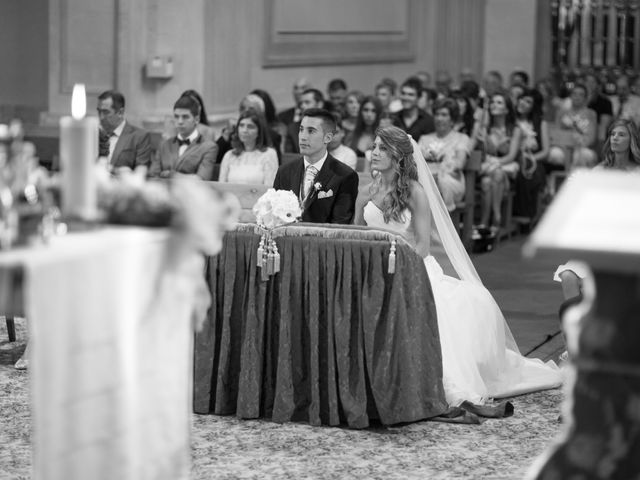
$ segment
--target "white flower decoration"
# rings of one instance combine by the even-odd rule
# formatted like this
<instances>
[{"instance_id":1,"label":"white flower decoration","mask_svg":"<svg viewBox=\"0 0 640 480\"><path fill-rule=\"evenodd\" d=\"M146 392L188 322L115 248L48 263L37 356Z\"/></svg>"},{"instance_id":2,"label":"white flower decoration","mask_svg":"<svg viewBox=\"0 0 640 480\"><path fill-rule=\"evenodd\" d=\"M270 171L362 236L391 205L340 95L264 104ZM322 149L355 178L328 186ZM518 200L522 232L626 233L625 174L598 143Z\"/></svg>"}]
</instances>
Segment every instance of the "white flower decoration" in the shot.
<instances>
[{"instance_id":1,"label":"white flower decoration","mask_svg":"<svg viewBox=\"0 0 640 480\"><path fill-rule=\"evenodd\" d=\"M253 211L256 216L257 223L264 228L270 229L282 225L295 222L302 213L298 200L294 193L288 190L277 190L270 188L261 196L253 207Z\"/></svg>"}]
</instances>

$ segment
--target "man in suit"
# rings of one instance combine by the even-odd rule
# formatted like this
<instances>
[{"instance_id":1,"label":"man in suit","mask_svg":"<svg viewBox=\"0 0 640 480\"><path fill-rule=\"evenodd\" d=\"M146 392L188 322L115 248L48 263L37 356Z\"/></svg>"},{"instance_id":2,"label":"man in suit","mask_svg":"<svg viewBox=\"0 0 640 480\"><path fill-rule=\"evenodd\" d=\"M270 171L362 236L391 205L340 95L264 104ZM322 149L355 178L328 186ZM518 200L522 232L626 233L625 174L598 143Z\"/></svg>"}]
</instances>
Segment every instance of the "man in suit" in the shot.
<instances>
[{"instance_id":1,"label":"man in suit","mask_svg":"<svg viewBox=\"0 0 640 480\"><path fill-rule=\"evenodd\" d=\"M297 79L294 83L292 89L292 93L294 101L294 107L284 110L277 115L277 119L287 127L293 123L299 123L301 119L301 111L299 105L303 92L311 88L311 84L306 78L302 77Z\"/></svg>"},{"instance_id":2,"label":"man in suit","mask_svg":"<svg viewBox=\"0 0 640 480\"><path fill-rule=\"evenodd\" d=\"M312 108L326 108L324 96L320 90L311 88L304 91L300 96L299 107L300 111L303 112L307 109ZM294 153L300 153L298 138L298 134L300 127L300 120L287 125L285 140L285 152Z\"/></svg>"},{"instance_id":3,"label":"man in suit","mask_svg":"<svg viewBox=\"0 0 640 480\"><path fill-rule=\"evenodd\" d=\"M125 97L119 92L111 90L99 94L97 110L100 123L101 155L105 155L112 170L121 167L128 167L132 169L140 165L149 166L151 162L152 151L149 133L128 123L125 119Z\"/></svg>"},{"instance_id":4,"label":"man in suit","mask_svg":"<svg viewBox=\"0 0 640 480\"><path fill-rule=\"evenodd\" d=\"M336 159L328 153L327 146L331 141L336 127L334 116L326 110L318 108L304 110L299 132L299 146L302 158L286 163L279 168L275 178L273 188L278 189L290 190L298 196L303 210L302 222L348 224L352 222L355 210L355 203L358 192L358 176L356 172Z\"/></svg>"},{"instance_id":5,"label":"man in suit","mask_svg":"<svg viewBox=\"0 0 640 480\"><path fill-rule=\"evenodd\" d=\"M175 102L173 110L177 136L162 141L157 155L152 164L150 176L170 177L174 172L189 174L196 174L204 180L212 180L218 148L216 144L210 140L205 140L196 128L199 121L200 106L194 98L187 96L180 98Z\"/></svg>"},{"instance_id":6,"label":"man in suit","mask_svg":"<svg viewBox=\"0 0 640 480\"><path fill-rule=\"evenodd\" d=\"M393 125L402 129L407 133L412 136L417 143L421 136L435 131L435 126L433 117L418 107L418 101L422 92L422 85L419 79L415 77L410 77L402 84L400 92L400 97L402 104L402 110L394 115L392 119Z\"/></svg>"}]
</instances>

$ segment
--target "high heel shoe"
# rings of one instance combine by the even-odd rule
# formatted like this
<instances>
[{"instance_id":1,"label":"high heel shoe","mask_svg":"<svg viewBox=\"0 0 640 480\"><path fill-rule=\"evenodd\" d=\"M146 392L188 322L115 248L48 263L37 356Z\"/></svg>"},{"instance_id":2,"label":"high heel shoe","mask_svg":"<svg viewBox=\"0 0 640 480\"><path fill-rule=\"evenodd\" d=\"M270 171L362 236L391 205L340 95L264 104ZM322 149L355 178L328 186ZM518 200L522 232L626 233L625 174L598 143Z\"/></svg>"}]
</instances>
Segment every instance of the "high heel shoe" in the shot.
<instances>
[{"instance_id":1,"label":"high heel shoe","mask_svg":"<svg viewBox=\"0 0 640 480\"><path fill-rule=\"evenodd\" d=\"M21 358L14 364L14 368L18 370L27 370L29 365L29 361L27 359Z\"/></svg>"}]
</instances>

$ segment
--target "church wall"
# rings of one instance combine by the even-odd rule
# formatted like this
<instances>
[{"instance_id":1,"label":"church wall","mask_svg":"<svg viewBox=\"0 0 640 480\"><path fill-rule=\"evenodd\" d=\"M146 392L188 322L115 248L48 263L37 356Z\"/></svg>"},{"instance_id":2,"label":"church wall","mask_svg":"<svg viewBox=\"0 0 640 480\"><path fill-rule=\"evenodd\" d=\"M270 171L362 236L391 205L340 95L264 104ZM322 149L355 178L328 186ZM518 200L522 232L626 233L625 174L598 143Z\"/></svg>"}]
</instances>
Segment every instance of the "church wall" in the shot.
<instances>
[{"instance_id":1,"label":"church wall","mask_svg":"<svg viewBox=\"0 0 640 480\"><path fill-rule=\"evenodd\" d=\"M98 93L107 88L117 88L126 94L128 115L151 128L158 128L179 94L188 87L202 92L211 116L223 118L235 112L240 98L253 88L263 88L271 93L278 108L291 106L291 84L297 77L306 76L323 92L329 79L343 77L350 87L370 93L382 77L389 76L400 82L415 71L446 69L456 78L461 68L470 67L479 77L486 69L497 68L507 74L515 65L533 71L536 0L403 0L392 4L400 9L411 8L411 22L404 25L399 16L372 14L371 9L389 9L389 2L382 0L327 0L323 2L306 2L303 13L296 11L282 21L267 23L269 14L299 4L301 0L11 0L0 3L2 26L0 56L10 67L0 80L0 105L14 103L48 110L51 125L57 125L57 116L69 112L71 88L74 82L87 83L89 110L93 110ZM290 38L302 43L298 51L309 52L312 61L288 64L266 59L265 52L269 31L275 39ZM173 60L173 76L165 79L148 78L144 64L154 55L166 55ZM399 52L387 51L374 42L386 36L390 38L411 39L413 56L392 59ZM311 39L328 31L341 39L327 57L310 42L304 43L305 34ZM351 63L340 63L353 51L361 56ZM373 40L363 51L358 40ZM380 61L371 59L371 53L380 55ZM295 32L298 21L303 31Z\"/></svg>"},{"instance_id":2,"label":"church wall","mask_svg":"<svg viewBox=\"0 0 640 480\"><path fill-rule=\"evenodd\" d=\"M523 69L531 74L534 72L534 66L536 43L536 18L537 2L533 0L486 0L484 44L484 71L497 70L502 73L506 81L510 72L517 67Z\"/></svg>"},{"instance_id":3,"label":"church wall","mask_svg":"<svg viewBox=\"0 0 640 480\"><path fill-rule=\"evenodd\" d=\"M0 106L2 106L2 117L16 113L22 116L36 115L39 110L46 109L48 100L47 84L48 60L47 41L48 23L48 0L8 0L0 2L0 63L1 67L0 80Z\"/></svg>"}]
</instances>

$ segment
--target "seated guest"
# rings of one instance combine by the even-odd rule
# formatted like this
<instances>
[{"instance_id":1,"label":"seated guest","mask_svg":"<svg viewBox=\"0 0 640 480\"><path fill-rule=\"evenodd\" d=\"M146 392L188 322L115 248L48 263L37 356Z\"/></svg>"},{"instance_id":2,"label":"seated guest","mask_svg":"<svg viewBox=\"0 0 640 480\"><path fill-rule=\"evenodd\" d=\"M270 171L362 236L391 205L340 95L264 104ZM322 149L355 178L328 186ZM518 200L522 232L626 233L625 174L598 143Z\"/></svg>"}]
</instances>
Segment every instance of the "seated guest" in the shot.
<instances>
[{"instance_id":1,"label":"seated guest","mask_svg":"<svg viewBox=\"0 0 640 480\"><path fill-rule=\"evenodd\" d=\"M459 77L459 81L460 89L464 83L470 81L475 83L476 81L475 74L472 68L468 67L464 67L460 70Z\"/></svg>"},{"instance_id":2,"label":"seated guest","mask_svg":"<svg viewBox=\"0 0 640 480\"><path fill-rule=\"evenodd\" d=\"M330 154L335 158L348 166L354 170L356 170L357 162L357 156L354 150L342 143L345 135L345 132L342 126L343 121L339 114L333 111L336 124L336 129L332 139L327 148Z\"/></svg>"},{"instance_id":3,"label":"seated guest","mask_svg":"<svg viewBox=\"0 0 640 480\"><path fill-rule=\"evenodd\" d=\"M346 134L352 132L355 128L357 121L361 103L365 96L360 91L354 90L347 94L345 106L345 114L342 120L342 126Z\"/></svg>"},{"instance_id":4,"label":"seated guest","mask_svg":"<svg viewBox=\"0 0 640 480\"><path fill-rule=\"evenodd\" d=\"M509 93L510 99L513 105L517 105L518 100L525 90L525 89L526 88L519 84L514 84L509 87Z\"/></svg>"},{"instance_id":5,"label":"seated guest","mask_svg":"<svg viewBox=\"0 0 640 480\"><path fill-rule=\"evenodd\" d=\"M550 123L556 122L555 121L557 110L562 100L557 96L554 82L551 79L545 78L537 81L535 85L535 89L540 92L543 98L543 108L542 106L544 120Z\"/></svg>"},{"instance_id":6,"label":"seated guest","mask_svg":"<svg viewBox=\"0 0 640 480\"><path fill-rule=\"evenodd\" d=\"M446 70L440 70L436 72L435 81L435 86L437 93L438 99L447 98L450 96L450 92L452 87L452 79L450 73Z\"/></svg>"},{"instance_id":7,"label":"seated guest","mask_svg":"<svg viewBox=\"0 0 640 480\"><path fill-rule=\"evenodd\" d=\"M366 156L366 153L371 150L375 136L375 132L380 124L381 118L383 114L383 106L377 97L372 96L368 96L363 99L361 104L359 113L355 128L352 133L346 136L343 143L355 151L357 156Z\"/></svg>"},{"instance_id":8,"label":"seated guest","mask_svg":"<svg viewBox=\"0 0 640 480\"><path fill-rule=\"evenodd\" d=\"M248 110L253 110L264 116L268 127L268 134L271 140L271 144L274 148L280 160L280 146L282 143L282 137L280 133L278 123L275 119L275 110L271 99L267 92L260 90L255 90L247 95L240 101L239 108L239 113L242 114ZM218 148L216 163L221 163L224 154L232 148L231 139L234 132L237 121L231 121L224 127L220 136L216 141ZM272 124L267 119L267 111L268 109Z\"/></svg>"},{"instance_id":9,"label":"seated guest","mask_svg":"<svg viewBox=\"0 0 640 480\"><path fill-rule=\"evenodd\" d=\"M402 110L394 115L392 119L393 125L400 128L413 137L416 142L421 136L428 134L434 131L434 125L433 118L428 114L418 108L418 100L421 94L422 88L420 80L415 77L409 77L402 85L400 91L400 97L402 104Z\"/></svg>"},{"instance_id":10,"label":"seated guest","mask_svg":"<svg viewBox=\"0 0 640 480\"><path fill-rule=\"evenodd\" d=\"M529 76L526 71L520 69L516 69L510 74L509 81L510 87L515 85L519 86L524 90L528 89L529 81Z\"/></svg>"},{"instance_id":11,"label":"seated guest","mask_svg":"<svg viewBox=\"0 0 640 480\"><path fill-rule=\"evenodd\" d=\"M419 104L419 108L426 112L429 116L433 116L433 106L437 99L439 98L436 90L432 88L426 88L420 98ZM424 109L421 105L424 104Z\"/></svg>"},{"instance_id":12,"label":"seated guest","mask_svg":"<svg viewBox=\"0 0 640 480\"><path fill-rule=\"evenodd\" d=\"M469 101L473 114L474 125L478 125L481 121L483 115L482 100L480 96L480 87L477 82L470 80L466 80L461 85L460 89L461 95L465 97ZM473 129L468 135L473 135Z\"/></svg>"},{"instance_id":13,"label":"seated guest","mask_svg":"<svg viewBox=\"0 0 640 480\"><path fill-rule=\"evenodd\" d=\"M235 128L232 138L233 149L225 153L220 166L219 182L272 185L278 166L278 160L276 152L271 146L271 140L268 133L268 129L264 117L254 110L250 109L240 115Z\"/></svg>"},{"instance_id":14,"label":"seated guest","mask_svg":"<svg viewBox=\"0 0 640 480\"><path fill-rule=\"evenodd\" d=\"M423 89L431 88L431 74L427 71L421 70L423 71L420 71L416 72L414 76L419 79L422 85Z\"/></svg>"},{"instance_id":15,"label":"seated guest","mask_svg":"<svg viewBox=\"0 0 640 480\"><path fill-rule=\"evenodd\" d=\"M618 94L611 97L614 118L620 118L632 120L640 129L640 97L632 93L630 89L630 79L625 75L621 75L616 82L616 93Z\"/></svg>"},{"instance_id":16,"label":"seated guest","mask_svg":"<svg viewBox=\"0 0 640 480\"><path fill-rule=\"evenodd\" d=\"M278 155L278 160L280 160L283 147L284 134L283 136L283 124L277 119L275 106L271 97L267 91L260 89L255 89L250 92L251 95L256 95L261 98L264 108L263 114L268 128L268 135L270 136L272 145Z\"/></svg>"},{"instance_id":17,"label":"seated guest","mask_svg":"<svg viewBox=\"0 0 640 480\"><path fill-rule=\"evenodd\" d=\"M398 112L402 109L402 105L399 99L396 98L397 83L392 78L383 78L375 89L375 94L382 104L385 114L392 114Z\"/></svg>"},{"instance_id":18,"label":"seated guest","mask_svg":"<svg viewBox=\"0 0 640 480\"><path fill-rule=\"evenodd\" d=\"M197 101L200 107L200 115L198 121L197 128L201 136L206 140L215 141L215 133L213 128L209 124L203 100L199 93L194 90L186 90L180 96L190 96ZM177 134L173 120L166 126L163 136L165 138L172 138Z\"/></svg>"},{"instance_id":19,"label":"seated guest","mask_svg":"<svg viewBox=\"0 0 640 480\"><path fill-rule=\"evenodd\" d=\"M310 108L318 108L323 109L325 105L325 100L321 91L312 88L304 91L300 97L299 107L302 112ZM298 121L288 125L285 141L285 152L299 153L298 135L298 131L300 127L300 123Z\"/></svg>"},{"instance_id":20,"label":"seated guest","mask_svg":"<svg viewBox=\"0 0 640 480\"><path fill-rule=\"evenodd\" d=\"M470 137L474 133L475 119L475 111L468 97L466 97L463 91L458 89L459 90L452 90L451 94L451 98L455 100L457 103L459 111L459 116L454 126L454 130L464 134Z\"/></svg>"},{"instance_id":21,"label":"seated guest","mask_svg":"<svg viewBox=\"0 0 640 480\"><path fill-rule=\"evenodd\" d=\"M486 154L480 169L480 176L482 193L481 210L481 226L487 226L492 216L491 229L497 233L502 225L502 213L501 206L504 195L508 190L511 178L514 178L519 168L517 161L521 140L521 132L516 123L514 109L507 94L503 91L494 93L490 98L487 113L487 122L478 129L477 136L477 141L482 144L482 149Z\"/></svg>"},{"instance_id":22,"label":"seated guest","mask_svg":"<svg viewBox=\"0 0 640 480\"><path fill-rule=\"evenodd\" d=\"M125 119L125 97L119 92L111 90L99 94L97 109L100 125L102 146L101 151L106 154L110 168L128 167L132 169L138 166L149 166L151 162L151 143L149 133L128 123Z\"/></svg>"},{"instance_id":23,"label":"seated guest","mask_svg":"<svg viewBox=\"0 0 640 480\"><path fill-rule=\"evenodd\" d=\"M463 172L469 153L470 140L467 135L454 130L454 126L459 119L459 110L457 102L450 98L436 100L434 108L435 116L434 120L436 132L421 136L418 144L431 169L436 174L436 182L448 210L452 211L456 209L456 204L464 198L466 185Z\"/></svg>"},{"instance_id":24,"label":"seated guest","mask_svg":"<svg viewBox=\"0 0 640 480\"><path fill-rule=\"evenodd\" d=\"M327 88L327 91L330 104L330 111L336 112L344 116L345 108L345 104L347 93L347 85L345 81L341 78L337 78L330 81Z\"/></svg>"},{"instance_id":25,"label":"seated guest","mask_svg":"<svg viewBox=\"0 0 640 480\"><path fill-rule=\"evenodd\" d=\"M293 123L299 123L301 119L301 113L299 106L303 92L311 88L311 85L307 78L302 77L295 80L292 88L292 92L294 103L294 107L285 110L277 114L278 120L287 126Z\"/></svg>"},{"instance_id":26,"label":"seated guest","mask_svg":"<svg viewBox=\"0 0 640 480\"><path fill-rule=\"evenodd\" d=\"M597 155L593 148L596 142L597 130L597 114L587 106L587 88L582 84L576 83L571 90L569 107L563 107L558 110L556 120L556 128L570 133L573 140L572 153L567 152L567 146L552 146L549 153L549 162L556 165L563 165L570 169L582 167L594 167L598 160Z\"/></svg>"},{"instance_id":27,"label":"seated guest","mask_svg":"<svg viewBox=\"0 0 640 480\"><path fill-rule=\"evenodd\" d=\"M358 174L328 153L327 146L331 141L336 128L334 116L324 109L310 108L304 111L299 133L299 148L303 158L286 163L279 168L272 188L289 190L295 193L300 200L303 209L302 222L350 224L354 215L356 198L358 193Z\"/></svg>"},{"instance_id":28,"label":"seated guest","mask_svg":"<svg viewBox=\"0 0 640 480\"><path fill-rule=\"evenodd\" d=\"M495 69L491 71L487 72L483 79L484 99L489 101L493 94L499 92L503 90L503 78L501 73Z\"/></svg>"},{"instance_id":29,"label":"seated guest","mask_svg":"<svg viewBox=\"0 0 640 480\"><path fill-rule=\"evenodd\" d=\"M607 129L612 119L613 111L611 102L607 97L602 94L599 80L596 74L592 72L584 75L583 80L588 92L588 108L592 109L596 114L598 126L598 132L597 137L598 145L602 145L606 138Z\"/></svg>"},{"instance_id":30,"label":"seated guest","mask_svg":"<svg viewBox=\"0 0 640 480\"><path fill-rule=\"evenodd\" d=\"M175 102L173 110L176 129L178 133L175 137L163 141L152 164L150 172L151 176L169 177L175 172L190 174L196 174L204 180L212 180L217 151L217 147L215 143L202 137L196 127L199 122L200 114L200 108L198 102L190 96L182 96Z\"/></svg>"},{"instance_id":31,"label":"seated guest","mask_svg":"<svg viewBox=\"0 0 640 480\"><path fill-rule=\"evenodd\" d=\"M516 106L516 113L517 123L522 133L521 146L521 167L516 175L514 183L515 193L513 206L515 215L534 220L538 213L538 198L541 194L546 182L546 171L545 164L549 151L549 135L547 122L544 120L542 111L543 97L536 89L526 89L520 97Z\"/></svg>"}]
</instances>

